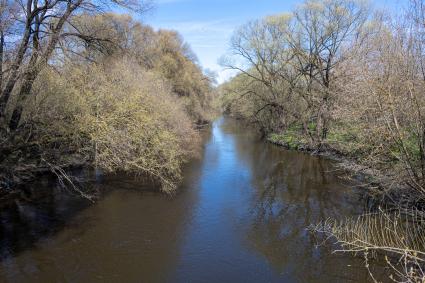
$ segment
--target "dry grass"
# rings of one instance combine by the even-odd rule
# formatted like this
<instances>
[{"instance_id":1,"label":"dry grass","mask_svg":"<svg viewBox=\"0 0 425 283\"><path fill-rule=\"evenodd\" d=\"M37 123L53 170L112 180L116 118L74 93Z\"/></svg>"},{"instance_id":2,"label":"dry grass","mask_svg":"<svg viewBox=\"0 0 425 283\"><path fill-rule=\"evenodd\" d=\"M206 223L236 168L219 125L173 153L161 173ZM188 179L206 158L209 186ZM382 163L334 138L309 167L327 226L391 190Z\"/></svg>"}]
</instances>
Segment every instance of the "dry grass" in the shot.
<instances>
[{"instance_id":1,"label":"dry grass","mask_svg":"<svg viewBox=\"0 0 425 283\"><path fill-rule=\"evenodd\" d=\"M348 252L357 255L363 255L365 259L365 265L374 281L378 282L371 271L370 266L371 261L383 256L389 270L389 278L395 282L425 282L425 276L424 270L425 264L425 232L424 228L425 220L423 212L415 209L405 210L401 210L389 212L379 209L377 212L365 214L355 218L349 218L343 221L327 220L317 225L310 226L309 230L315 233L320 233L325 235L325 242L330 241L334 241L337 246L334 252Z\"/></svg>"}]
</instances>

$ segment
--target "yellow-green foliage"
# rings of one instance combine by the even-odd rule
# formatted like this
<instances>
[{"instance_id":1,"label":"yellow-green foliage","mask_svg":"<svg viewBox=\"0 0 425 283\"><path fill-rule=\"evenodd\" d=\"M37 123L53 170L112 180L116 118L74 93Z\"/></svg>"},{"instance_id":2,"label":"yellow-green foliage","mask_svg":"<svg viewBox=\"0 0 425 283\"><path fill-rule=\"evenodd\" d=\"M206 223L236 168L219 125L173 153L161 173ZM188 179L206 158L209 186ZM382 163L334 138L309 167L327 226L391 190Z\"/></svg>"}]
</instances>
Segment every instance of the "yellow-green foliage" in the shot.
<instances>
[{"instance_id":1,"label":"yellow-green foliage","mask_svg":"<svg viewBox=\"0 0 425 283\"><path fill-rule=\"evenodd\" d=\"M39 82L37 88L38 94L36 104L37 112L29 112L26 118L36 121L35 125L40 125L36 130L40 135L40 140L69 137L65 141L75 147L77 151L88 153L96 166L107 172L123 171L138 174L145 174L161 182L163 190L169 192L173 190L180 178L181 165L187 158L195 153L198 140L198 136L189 117L185 112L182 104L176 96L172 95L170 86L155 74L144 70L126 59L98 65L69 66L61 74L46 72L49 81ZM52 124L46 128L41 125Z\"/></svg>"},{"instance_id":2,"label":"yellow-green foliage","mask_svg":"<svg viewBox=\"0 0 425 283\"><path fill-rule=\"evenodd\" d=\"M165 76L171 83L173 88L173 92L179 96L185 98L185 104L187 111L192 117L198 121L202 121L211 119L211 107L210 103L213 98L213 93L209 80L202 72L200 68L196 63L197 59L188 46L182 40L178 33L171 31L162 30L157 33L155 42L156 50L153 50L154 66L154 70Z\"/></svg>"},{"instance_id":3,"label":"yellow-green foliage","mask_svg":"<svg viewBox=\"0 0 425 283\"><path fill-rule=\"evenodd\" d=\"M171 192L180 180L182 163L197 152L199 137L194 125L212 120L214 90L211 79L204 75L190 49L176 32L163 30L157 31L134 20L128 15L104 14L81 14L72 18L64 28L64 33L79 36L64 36L57 52L38 76L24 106L23 116L20 120L20 139L22 143L37 147L37 154L30 158L32 163L42 163L60 167L88 162L106 172L115 172L119 171L152 177L161 184L164 191ZM9 158L11 163L18 159L24 163L27 154L23 153Z\"/></svg>"},{"instance_id":4,"label":"yellow-green foliage","mask_svg":"<svg viewBox=\"0 0 425 283\"><path fill-rule=\"evenodd\" d=\"M31 135L29 139L41 147L45 159L49 159L50 163L61 165L86 160L106 172L122 171L152 177L161 184L163 190L169 192L174 190L181 177L180 172L183 163L197 152L199 137L193 124L209 121L213 114L214 90L209 79L203 73L190 49L175 31L157 31L134 20L128 15L105 14L99 15L82 14L72 19L72 23L65 28L68 33L83 33L84 37L67 37L63 45L71 48L73 52L65 49L54 56L60 64L54 62L51 67L45 68L36 81L33 90L33 94L25 106L23 124L30 128Z\"/></svg>"},{"instance_id":5,"label":"yellow-green foliage","mask_svg":"<svg viewBox=\"0 0 425 283\"><path fill-rule=\"evenodd\" d=\"M213 111L211 105L214 93L210 80L202 73L202 69L198 66L196 57L188 46L177 32L166 30L155 31L150 27L133 20L130 15L105 14L96 16L84 15L75 19L73 25L86 34L104 39L102 43L83 46L85 55L98 61L107 60L111 57L118 57L129 56L136 62L145 69L151 70L169 82L172 92L181 98L186 110L195 122L203 122L212 120Z\"/></svg>"}]
</instances>

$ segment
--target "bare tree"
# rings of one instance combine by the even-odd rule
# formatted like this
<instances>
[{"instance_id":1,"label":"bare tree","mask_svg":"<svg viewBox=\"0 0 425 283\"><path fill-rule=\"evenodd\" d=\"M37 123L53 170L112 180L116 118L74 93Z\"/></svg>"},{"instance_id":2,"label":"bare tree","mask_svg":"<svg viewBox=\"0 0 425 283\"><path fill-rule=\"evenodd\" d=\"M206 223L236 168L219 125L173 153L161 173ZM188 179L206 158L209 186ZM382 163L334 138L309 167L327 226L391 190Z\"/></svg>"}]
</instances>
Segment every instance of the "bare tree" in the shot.
<instances>
[{"instance_id":1,"label":"bare tree","mask_svg":"<svg viewBox=\"0 0 425 283\"><path fill-rule=\"evenodd\" d=\"M252 21L238 30L233 37L231 43L231 56L236 58L223 58L222 64L230 69L236 70L245 76L250 83L243 89L239 92L239 98L244 97L249 98L253 101L257 101L257 105L255 111L249 115L265 127L267 123L260 122L262 116L270 116L267 121L274 124L269 130L280 131L286 129L291 123L294 117L299 118L300 109L294 109L294 94L295 88L301 77L291 66L294 55L288 43L287 37L289 25L292 19L291 15L280 15L266 18L262 20ZM258 87L259 84L263 86L262 88ZM264 115L268 113L271 115Z\"/></svg>"},{"instance_id":2,"label":"bare tree","mask_svg":"<svg viewBox=\"0 0 425 283\"><path fill-rule=\"evenodd\" d=\"M332 96L337 91L335 82L338 78L335 69L346 59L344 51L358 35L369 14L368 9L361 1L349 0L332 0L316 1L307 1L294 12L295 21L292 28L288 34L288 41L294 53L294 66L304 78L304 87L301 91L301 95L313 110L313 118L316 125L315 134L309 135L320 145L327 136L329 128L330 113L333 101Z\"/></svg>"},{"instance_id":3,"label":"bare tree","mask_svg":"<svg viewBox=\"0 0 425 283\"><path fill-rule=\"evenodd\" d=\"M363 2L352 0L316 0L305 2L295 10L294 14L276 16L252 22L241 28L234 36L231 42L231 55L240 59L224 61L224 65L240 72L250 79L264 85L266 91L255 96L261 96L264 102L258 109L258 113L271 109L276 112L275 119L282 119L281 127L277 127L274 131L281 131L288 127L288 116L302 123L304 130L319 149L327 136L333 103L333 98L338 90L337 85L338 76L336 70L339 65L347 59L348 50L359 35L365 22L369 16L369 9ZM309 127L312 123L316 127ZM294 108L295 103L298 107Z\"/></svg>"},{"instance_id":4,"label":"bare tree","mask_svg":"<svg viewBox=\"0 0 425 283\"><path fill-rule=\"evenodd\" d=\"M39 73L48 62L55 50L63 34L64 27L69 21L71 17L83 11L101 11L108 8L111 5L120 5L141 12L150 7L144 2L122 1L115 1L107 2L103 1L77 0L34 0L22 1L22 0L17 2L19 9L17 22L19 26L21 37L19 41L13 58L8 67L7 73L2 79L2 86L0 98L0 119L4 127L8 127L13 130L17 129L22 114L23 104L27 97L31 92L32 86ZM10 99L13 93L16 93L17 99L15 105L10 107L12 114L10 120L7 118L6 111L7 107L10 103Z\"/></svg>"}]
</instances>

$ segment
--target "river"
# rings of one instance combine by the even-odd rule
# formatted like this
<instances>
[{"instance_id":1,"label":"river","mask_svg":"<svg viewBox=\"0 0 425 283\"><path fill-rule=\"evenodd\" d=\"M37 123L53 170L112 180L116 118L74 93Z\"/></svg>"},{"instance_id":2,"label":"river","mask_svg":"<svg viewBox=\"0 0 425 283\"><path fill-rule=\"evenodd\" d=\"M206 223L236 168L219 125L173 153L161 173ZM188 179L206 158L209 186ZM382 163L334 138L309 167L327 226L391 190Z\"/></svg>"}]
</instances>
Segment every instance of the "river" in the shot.
<instances>
[{"instance_id":1,"label":"river","mask_svg":"<svg viewBox=\"0 0 425 283\"><path fill-rule=\"evenodd\" d=\"M339 178L333 163L325 159L287 150L264 142L251 130L230 119L220 118L205 134L205 142L201 156L184 167L184 180L177 194L172 197L156 192L145 183L127 177L117 176L99 181L96 186L106 193L94 204L65 192L57 192L53 181L40 180L32 185L32 191L52 190L44 198L18 200L0 210L0 282L264 282L368 282L369 278L362 259L342 254L332 254L330 245L318 246L318 239L306 230L307 225L329 218L340 218L358 215L363 207L358 192L349 184Z\"/></svg>"}]
</instances>

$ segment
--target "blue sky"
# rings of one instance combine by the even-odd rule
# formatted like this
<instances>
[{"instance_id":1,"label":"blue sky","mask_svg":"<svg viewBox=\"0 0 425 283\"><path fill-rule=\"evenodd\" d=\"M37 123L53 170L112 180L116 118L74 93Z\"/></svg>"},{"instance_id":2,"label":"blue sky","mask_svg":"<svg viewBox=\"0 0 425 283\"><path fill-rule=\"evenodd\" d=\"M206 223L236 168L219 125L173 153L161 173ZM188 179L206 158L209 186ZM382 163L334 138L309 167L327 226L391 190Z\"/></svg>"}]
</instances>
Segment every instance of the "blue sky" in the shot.
<instances>
[{"instance_id":1,"label":"blue sky","mask_svg":"<svg viewBox=\"0 0 425 283\"><path fill-rule=\"evenodd\" d=\"M146 23L151 25L156 28L163 28L177 30L190 45L197 56L203 68L208 68L218 73L220 83L227 79L231 74L222 69L217 62L222 55L226 53L230 38L234 30L250 20L260 18L264 16L291 11L298 4L302 2L301 0L156 0L156 9L150 14L145 16L143 20ZM376 7L383 9L399 9L406 0L376 0L370 2Z\"/></svg>"}]
</instances>

